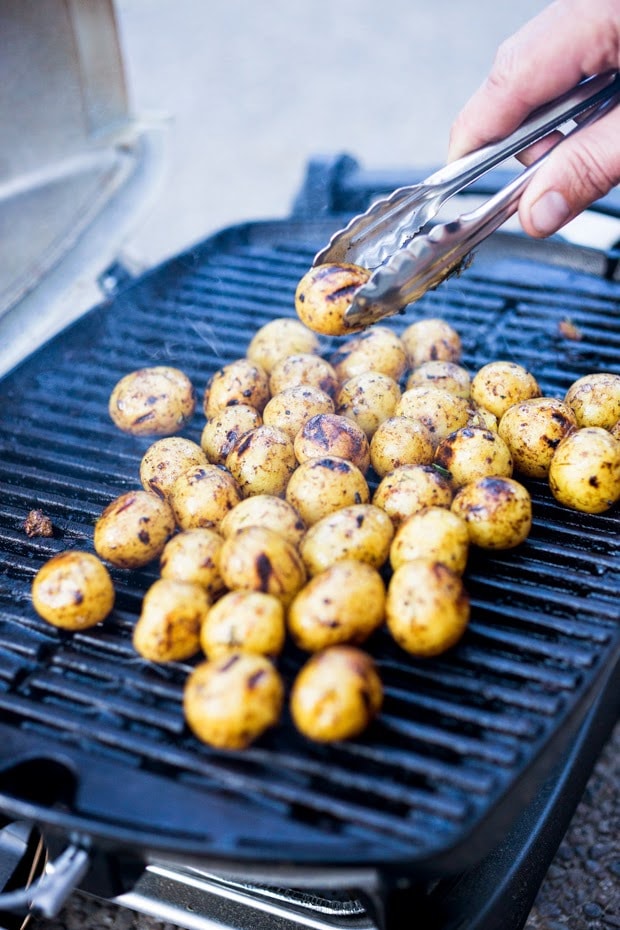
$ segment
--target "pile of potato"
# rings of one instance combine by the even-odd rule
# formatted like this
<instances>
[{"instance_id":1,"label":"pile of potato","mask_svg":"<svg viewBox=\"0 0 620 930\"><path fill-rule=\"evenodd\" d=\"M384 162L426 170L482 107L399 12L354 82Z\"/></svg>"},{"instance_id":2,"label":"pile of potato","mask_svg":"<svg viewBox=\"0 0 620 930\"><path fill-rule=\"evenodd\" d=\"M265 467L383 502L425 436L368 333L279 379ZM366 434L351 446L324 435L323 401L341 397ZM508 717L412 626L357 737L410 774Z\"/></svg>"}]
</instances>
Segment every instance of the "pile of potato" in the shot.
<instances>
[{"instance_id":1,"label":"pile of potato","mask_svg":"<svg viewBox=\"0 0 620 930\"><path fill-rule=\"evenodd\" d=\"M162 366L129 373L112 391L109 413L120 430L157 437L141 459L138 488L109 503L94 527L94 552L64 552L44 564L33 582L33 606L50 624L78 630L102 621L114 606L113 586L105 563L132 570L159 559L160 576L145 594L132 641L139 655L152 662L183 661L203 656L186 679L183 713L196 737L217 748L241 749L279 721L286 696L277 661L288 639L309 656L290 688L290 713L297 728L311 740L326 742L357 736L382 709L383 688L375 663L363 645L383 626L406 652L421 658L441 654L459 641L469 621L469 600L463 580L470 547L512 549L527 539L533 519L529 490L513 475L546 480L558 501L577 510L600 514L620 499L620 376L602 373L580 378L562 399L543 396L534 375L512 361L492 361L472 375L461 365L461 339L443 319L418 320L399 336L386 325L348 335L335 351L323 351L317 334L299 320L284 318L268 322L252 337L245 356L221 367L205 386L202 401L206 422L197 441L177 435L192 419L197 403L196 391L183 372ZM314 324L322 305L329 322L316 330L335 330L333 293L346 293L346 283L335 272L321 276L314 272L299 284L297 305Z\"/></svg>"}]
</instances>

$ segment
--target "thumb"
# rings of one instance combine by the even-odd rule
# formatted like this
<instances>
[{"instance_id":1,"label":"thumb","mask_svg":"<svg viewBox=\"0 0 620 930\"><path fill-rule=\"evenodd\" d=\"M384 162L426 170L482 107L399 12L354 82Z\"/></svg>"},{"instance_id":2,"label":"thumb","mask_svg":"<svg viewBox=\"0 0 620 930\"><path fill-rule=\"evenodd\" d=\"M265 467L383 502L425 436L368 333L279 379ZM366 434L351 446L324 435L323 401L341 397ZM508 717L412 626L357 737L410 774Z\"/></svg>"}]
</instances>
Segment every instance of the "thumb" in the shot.
<instances>
[{"instance_id":1,"label":"thumb","mask_svg":"<svg viewBox=\"0 0 620 930\"><path fill-rule=\"evenodd\" d=\"M535 174L520 201L519 214L521 224L526 232L535 237L545 237L555 232L585 209L592 203L609 192L620 180L620 106L616 108L598 121L573 133L559 144L547 157L546 161Z\"/></svg>"}]
</instances>

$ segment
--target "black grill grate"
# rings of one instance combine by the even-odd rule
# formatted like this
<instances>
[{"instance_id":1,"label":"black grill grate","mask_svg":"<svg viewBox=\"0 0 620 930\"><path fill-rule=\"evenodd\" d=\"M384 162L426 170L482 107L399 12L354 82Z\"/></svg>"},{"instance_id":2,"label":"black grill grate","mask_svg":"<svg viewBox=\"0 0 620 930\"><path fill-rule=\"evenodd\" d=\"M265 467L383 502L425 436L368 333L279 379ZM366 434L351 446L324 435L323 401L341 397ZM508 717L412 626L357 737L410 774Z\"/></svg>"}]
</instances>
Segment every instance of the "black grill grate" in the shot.
<instances>
[{"instance_id":1,"label":"black grill grate","mask_svg":"<svg viewBox=\"0 0 620 930\"><path fill-rule=\"evenodd\" d=\"M430 863L448 867L464 862L454 851L467 844L466 859L482 853L497 837L478 829L479 843L470 841L472 831L505 803L516 804L540 753L586 698L592 685L617 654L620 581L618 512L595 517L559 509L542 483L531 483L536 521L529 541L516 552L473 555L465 578L472 598L472 623L462 643L450 654L427 663L410 660L381 632L371 642L386 684L385 713L362 739L329 748L307 744L288 721L243 754L218 753L198 744L184 727L179 701L188 665L154 667L134 655L130 637L143 592L156 575L154 566L137 573L115 572L117 607L102 627L72 636L53 630L36 617L30 603L30 584L42 561L61 548L92 548L92 524L114 496L138 485L139 459L150 441L120 435L107 418L107 400L113 384L129 370L149 364L175 363L190 375L200 392L212 370L242 354L254 330L274 316L293 315L293 289L331 228L283 222L233 228L151 274L67 330L0 383L0 726L11 754L0 758L0 789L5 809L24 794L43 822L79 824L99 837L225 858ZM494 358L511 358L531 368L546 393L562 393L575 377L593 370L620 371L619 285L539 263L510 258L510 236L503 246L421 301L415 315L443 316L463 335L464 363L472 369ZM73 772L70 796L40 798L28 761L34 757L41 773L50 758ZM28 511L36 505L50 515L57 531L54 539L28 539L21 526ZM289 683L301 660L291 649L280 664ZM558 327L567 318L582 332L579 342L562 338ZM198 413L184 434L198 441L204 418ZM413 313L392 324L402 330ZM161 791L170 799L162 811Z\"/></svg>"}]
</instances>

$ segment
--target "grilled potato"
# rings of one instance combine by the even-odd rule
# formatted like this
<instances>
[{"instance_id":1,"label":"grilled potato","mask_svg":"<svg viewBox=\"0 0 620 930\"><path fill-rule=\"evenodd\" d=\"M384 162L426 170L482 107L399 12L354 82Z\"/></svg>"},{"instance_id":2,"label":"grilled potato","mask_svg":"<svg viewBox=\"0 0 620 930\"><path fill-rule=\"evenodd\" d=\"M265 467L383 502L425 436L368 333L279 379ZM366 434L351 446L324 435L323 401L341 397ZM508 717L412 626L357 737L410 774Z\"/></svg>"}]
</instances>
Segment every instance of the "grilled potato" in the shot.
<instances>
[{"instance_id":1,"label":"grilled potato","mask_svg":"<svg viewBox=\"0 0 620 930\"><path fill-rule=\"evenodd\" d=\"M300 552L308 573L312 576L324 571L339 561L354 559L367 563L377 569L381 568L387 559L394 532L394 528L390 518L381 508L368 504L361 504L342 508L324 517L308 529L301 542Z\"/></svg>"},{"instance_id":2,"label":"grilled potato","mask_svg":"<svg viewBox=\"0 0 620 930\"><path fill-rule=\"evenodd\" d=\"M258 591L231 591L224 595L210 608L201 628L200 637L201 646L206 655L211 659L237 651L255 653L274 658L281 653L285 641L286 631L284 607L281 601L273 595Z\"/></svg>"},{"instance_id":3,"label":"grilled potato","mask_svg":"<svg viewBox=\"0 0 620 930\"><path fill-rule=\"evenodd\" d=\"M333 399L337 392L339 385L338 378L334 369L330 363L318 355L309 353L299 353L282 357L274 366L270 374L270 389L272 397L291 387L302 386L309 386L317 388L327 394Z\"/></svg>"},{"instance_id":4,"label":"grilled potato","mask_svg":"<svg viewBox=\"0 0 620 930\"><path fill-rule=\"evenodd\" d=\"M199 585L205 589L211 601L225 589L219 569L219 555L224 539L214 530L205 527L182 531L171 538L166 544L160 558L160 577Z\"/></svg>"},{"instance_id":5,"label":"grilled potato","mask_svg":"<svg viewBox=\"0 0 620 930\"><path fill-rule=\"evenodd\" d=\"M335 456L324 456L301 463L291 477L286 490L286 499L299 513L306 526L310 526L325 516L343 507L355 504L369 503L369 489L365 478L360 469L352 463Z\"/></svg>"},{"instance_id":6,"label":"grilled potato","mask_svg":"<svg viewBox=\"0 0 620 930\"><path fill-rule=\"evenodd\" d=\"M342 458L355 464L365 475L370 465L370 450L368 440L363 429L349 418L336 414L317 414L305 423L295 438L294 443L295 454L299 463L315 458L327 455Z\"/></svg>"},{"instance_id":7,"label":"grilled potato","mask_svg":"<svg viewBox=\"0 0 620 930\"><path fill-rule=\"evenodd\" d=\"M203 527L216 529L223 518L242 498L241 490L234 477L225 469L220 466L210 464L191 468L179 476L172 487L170 501L178 527L185 530Z\"/></svg>"},{"instance_id":8,"label":"grilled potato","mask_svg":"<svg viewBox=\"0 0 620 930\"><path fill-rule=\"evenodd\" d=\"M373 496L372 503L385 511L396 527L412 514L431 506L450 507L453 495L449 481L434 466L416 465L403 465L386 474L382 479Z\"/></svg>"},{"instance_id":9,"label":"grilled potato","mask_svg":"<svg viewBox=\"0 0 620 930\"><path fill-rule=\"evenodd\" d=\"M175 436L160 439L153 443L146 451L141 461L139 473L143 488L165 499L169 498L175 480L185 471L194 466L208 465L207 456L198 444L186 438Z\"/></svg>"},{"instance_id":10,"label":"grilled potato","mask_svg":"<svg viewBox=\"0 0 620 930\"><path fill-rule=\"evenodd\" d=\"M126 375L117 382L112 391L109 401L109 414L115 425L124 432L139 436L158 435L165 436L179 432L194 414L196 403L196 392L189 378L179 369L168 366L155 366L137 370Z\"/></svg>"},{"instance_id":11,"label":"grilled potato","mask_svg":"<svg viewBox=\"0 0 620 930\"><path fill-rule=\"evenodd\" d=\"M530 398L540 397L542 392L534 376L522 366L514 362L498 360L487 364L477 371L472 380L471 389L471 397L475 404L488 410L500 419L510 406Z\"/></svg>"},{"instance_id":12,"label":"grilled potato","mask_svg":"<svg viewBox=\"0 0 620 930\"><path fill-rule=\"evenodd\" d=\"M377 428L370 441L370 460L373 468L380 478L401 465L412 464L432 464L435 446L429 429L423 422L402 416L393 416L382 422Z\"/></svg>"},{"instance_id":13,"label":"grilled potato","mask_svg":"<svg viewBox=\"0 0 620 930\"><path fill-rule=\"evenodd\" d=\"M237 404L225 408L217 413L207 422L202 431L200 444L208 459L212 464L225 465L227 457L241 437L246 433L262 425L262 417L256 409L245 404Z\"/></svg>"},{"instance_id":14,"label":"grilled potato","mask_svg":"<svg viewBox=\"0 0 620 930\"><path fill-rule=\"evenodd\" d=\"M79 630L91 627L105 619L113 608L115 597L113 582L107 569L97 556L85 551L72 550L59 553L44 563L35 576L32 586L32 604L37 613L50 624L68 630Z\"/></svg>"},{"instance_id":15,"label":"grilled potato","mask_svg":"<svg viewBox=\"0 0 620 930\"><path fill-rule=\"evenodd\" d=\"M526 488L513 478L489 476L471 482L457 491L451 506L452 511L464 519L467 524L471 542L477 546L489 549L507 549L514 548L525 540L529 534L532 523L532 509L530 495Z\"/></svg>"},{"instance_id":16,"label":"grilled potato","mask_svg":"<svg viewBox=\"0 0 620 930\"><path fill-rule=\"evenodd\" d=\"M363 429L370 441L378 426L394 414L401 395L399 384L392 378L379 372L365 372L346 381L342 386L336 398L336 412L351 419Z\"/></svg>"},{"instance_id":17,"label":"grilled potato","mask_svg":"<svg viewBox=\"0 0 620 930\"><path fill-rule=\"evenodd\" d=\"M549 471L549 482L552 494L561 503L575 510L590 513L601 513L606 511L620 499L620 441L602 427L584 427L571 433L560 442L551 460Z\"/></svg>"},{"instance_id":18,"label":"grilled potato","mask_svg":"<svg viewBox=\"0 0 620 930\"><path fill-rule=\"evenodd\" d=\"M467 426L455 431L444 438L439 444L435 452L434 463L449 471L451 482L454 488L460 487L484 475L497 475L511 477L513 472L513 460L509 447L500 435L490 430Z\"/></svg>"},{"instance_id":19,"label":"grilled potato","mask_svg":"<svg viewBox=\"0 0 620 930\"><path fill-rule=\"evenodd\" d=\"M299 431L310 418L322 413L334 413L334 402L330 396L318 388L305 385L289 387L271 398L265 407L263 413L263 421L265 425L279 429L293 441Z\"/></svg>"},{"instance_id":20,"label":"grilled potato","mask_svg":"<svg viewBox=\"0 0 620 930\"><path fill-rule=\"evenodd\" d=\"M258 329L251 340L246 353L248 359L270 375L278 363L292 355L301 354L318 354L320 347L318 336L297 319L282 317L271 320Z\"/></svg>"},{"instance_id":21,"label":"grilled potato","mask_svg":"<svg viewBox=\"0 0 620 930\"><path fill-rule=\"evenodd\" d=\"M405 372L407 365L407 357L399 336L392 330L384 326L376 325L351 338L337 348L329 360L336 372L338 379L342 382L368 371L379 372L388 376L398 382Z\"/></svg>"},{"instance_id":22,"label":"grilled potato","mask_svg":"<svg viewBox=\"0 0 620 930\"><path fill-rule=\"evenodd\" d=\"M565 396L565 401L574 411L577 422L580 427L600 427L609 429L620 419L620 375L604 372L587 375L579 379L571 385Z\"/></svg>"},{"instance_id":23,"label":"grilled potato","mask_svg":"<svg viewBox=\"0 0 620 930\"><path fill-rule=\"evenodd\" d=\"M276 532L265 527L249 526L239 531L225 540L220 553L220 571L226 587L231 590L260 591L274 595L282 600L287 605L306 582L306 572L300 556L295 546L288 540Z\"/></svg>"},{"instance_id":24,"label":"grilled potato","mask_svg":"<svg viewBox=\"0 0 620 930\"><path fill-rule=\"evenodd\" d=\"M208 420L214 418L224 407L241 404L253 407L261 414L270 396L268 374L262 367L246 358L240 358L222 367L210 378L205 390L203 400L203 409Z\"/></svg>"},{"instance_id":25,"label":"grilled potato","mask_svg":"<svg viewBox=\"0 0 620 930\"><path fill-rule=\"evenodd\" d=\"M423 558L441 562L461 576L466 568L469 548L469 531L463 518L443 507L429 507L410 516L400 524L392 541L389 554L392 568L396 569L405 562Z\"/></svg>"},{"instance_id":26,"label":"grilled potato","mask_svg":"<svg viewBox=\"0 0 620 930\"><path fill-rule=\"evenodd\" d=\"M447 361L459 363L462 352L462 345L460 337L456 330L445 321L437 318L430 318L416 321L408 326L401 335L401 341L408 357L409 367L414 369L429 361Z\"/></svg>"},{"instance_id":27,"label":"grilled potato","mask_svg":"<svg viewBox=\"0 0 620 930\"><path fill-rule=\"evenodd\" d=\"M168 501L142 490L128 492L118 497L105 508L95 525L94 532L94 546L97 553L101 558L121 568L132 569L140 568L159 556L168 540L175 531L175 516Z\"/></svg>"},{"instance_id":28,"label":"grilled potato","mask_svg":"<svg viewBox=\"0 0 620 930\"><path fill-rule=\"evenodd\" d=\"M265 494L259 494L245 499L238 504L225 516L220 525L219 530L224 537L228 538L240 530L250 526L261 526L272 530L287 539L295 546L299 546L306 529L305 525L299 514L289 502L277 496Z\"/></svg>"},{"instance_id":29,"label":"grilled potato","mask_svg":"<svg viewBox=\"0 0 620 930\"><path fill-rule=\"evenodd\" d=\"M406 382L406 389L420 386L425 387L436 387L449 392L465 399L469 399L471 387L471 377L466 368L452 361L440 360L425 361L411 372Z\"/></svg>"},{"instance_id":30,"label":"grilled potato","mask_svg":"<svg viewBox=\"0 0 620 930\"><path fill-rule=\"evenodd\" d=\"M344 315L352 300L354 294L370 277L370 271L357 265L345 263L328 263L311 268L299 281L295 295L295 306L299 319L312 331L325 335L338 336L354 331L355 327L347 326Z\"/></svg>"},{"instance_id":31,"label":"grilled potato","mask_svg":"<svg viewBox=\"0 0 620 930\"><path fill-rule=\"evenodd\" d=\"M209 598L204 588L196 584L161 578L152 584L144 596L141 613L133 632L133 646L144 659L155 662L181 661L194 656L200 649L199 633L209 607Z\"/></svg>"},{"instance_id":32,"label":"grilled potato","mask_svg":"<svg viewBox=\"0 0 620 930\"><path fill-rule=\"evenodd\" d=\"M278 428L263 425L245 433L232 449L226 459L226 466L237 482L244 496L263 494L283 496L290 478L297 466L292 438Z\"/></svg>"},{"instance_id":33,"label":"grilled potato","mask_svg":"<svg viewBox=\"0 0 620 930\"><path fill-rule=\"evenodd\" d=\"M515 471L522 475L534 478L542 479L547 477L552 457L560 441L577 428L577 421L574 413L569 405L557 399L548 397L528 399L509 407L502 416L498 426L499 434L509 447L513 459Z\"/></svg>"},{"instance_id":34,"label":"grilled potato","mask_svg":"<svg viewBox=\"0 0 620 930\"><path fill-rule=\"evenodd\" d=\"M464 398L437 387L418 386L410 388L403 393L395 409L395 415L421 421L428 429L435 445L452 432L467 424L470 414L469 402Z\"/></svg>"},{"instance_id":35,"label":"grilled potato","mask_svg":"<svg viewBox=\"0 0 620 930\"><path fill-rule=\"evenodd\" d=\"M290 708L294 724L303 735L316 742L326 743L353 738L363 732L380 712L383 701L383 685L372 657L355 646L342 645L331 647L310 657L296 677L291 691Z\"/></svg>"}]
</instances>

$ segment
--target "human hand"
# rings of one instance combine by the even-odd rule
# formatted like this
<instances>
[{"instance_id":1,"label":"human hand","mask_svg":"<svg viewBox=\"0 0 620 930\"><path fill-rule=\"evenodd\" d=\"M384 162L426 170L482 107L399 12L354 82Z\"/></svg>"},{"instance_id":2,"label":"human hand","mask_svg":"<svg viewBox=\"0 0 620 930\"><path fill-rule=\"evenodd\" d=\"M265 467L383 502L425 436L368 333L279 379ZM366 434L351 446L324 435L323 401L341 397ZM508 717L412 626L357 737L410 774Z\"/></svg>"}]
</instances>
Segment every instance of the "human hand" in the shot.
<instances>
[{"instance_id":1,"label":"human hand","mask_svg":"<svg viewBox=\"0 0 620 930\"><path fill-rule=\"evenodd\" d=\"M620 69L620 0L556 0L499 46L489 75L457 116L450 134L449 161L511 133L533 110L570 89L585 77L612 69ZM553 233L620 182L620 105L603 117L563 142L537 171L520 199L519 214L522 228L532 236L543 237ZM519 157L528 165L551 146L557 137L553 135L531 147Z\"/></svg>"}]
</instances>

